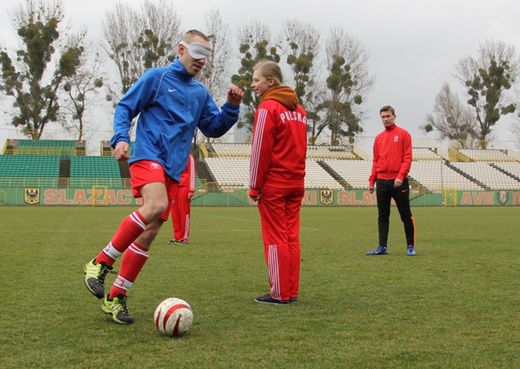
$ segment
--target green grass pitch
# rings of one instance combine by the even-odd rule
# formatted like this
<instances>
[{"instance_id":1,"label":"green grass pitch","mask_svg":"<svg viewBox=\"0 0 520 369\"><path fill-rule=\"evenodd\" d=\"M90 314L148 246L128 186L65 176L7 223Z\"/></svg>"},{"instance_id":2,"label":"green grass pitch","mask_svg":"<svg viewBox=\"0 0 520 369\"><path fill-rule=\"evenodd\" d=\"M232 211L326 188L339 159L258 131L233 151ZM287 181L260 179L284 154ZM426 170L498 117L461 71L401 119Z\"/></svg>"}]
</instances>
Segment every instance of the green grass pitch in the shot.
<instances>
[{"instance_id":1,"label":"green grass pitch","mask_svg":"<svg viewBox=\"0 0 520 369\"><path fill-rule=\"evenodd\" d=\"M120 222L134 208L42 207L2 207L0 213L0 319L0 368L20 368L288 368L520 368L520 292L519 208L412 208L417 225L417 257L407 257L403 229L396 208L392 209L388 256L367 257L363 253L377 246L377 210L373 208L303 208L301 227L302 259L300 301L286 306L269 306L254 303L252 299L268 290L267 272L263 255L258 212L256 208L192 208L191 245L171 246L166 243L172 236L170 223L165 224L150 252L150 258L129 294L128 307L137 322L128 326L117 325L100 310L100 301L89 294L83 283L83 265L107 243ZM161 336L154 328L153 313L159 301L173 296L188 300L194 311L194 324L186 336L176 339ZM108 286L113 282L114 274L108 274Z\"/></svg>"}]
</instances>

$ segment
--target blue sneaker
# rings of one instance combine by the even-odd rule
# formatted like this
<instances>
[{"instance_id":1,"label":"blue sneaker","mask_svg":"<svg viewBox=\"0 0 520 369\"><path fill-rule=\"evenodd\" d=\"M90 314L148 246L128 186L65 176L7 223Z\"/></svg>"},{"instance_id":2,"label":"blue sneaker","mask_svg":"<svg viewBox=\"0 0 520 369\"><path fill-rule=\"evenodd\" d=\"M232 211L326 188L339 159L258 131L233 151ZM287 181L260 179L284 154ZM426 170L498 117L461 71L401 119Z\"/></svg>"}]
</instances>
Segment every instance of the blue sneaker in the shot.
<instances>
[{"instance_id":1,"label":"blue sneaker","mask_svg":"<svg viewBox=\"0 0 520 369\"><path fill-rule=\"evenodd\" d=\"M364 255L386 255L387 253L387 247L383 246L378 246L377 248L371 251L365 253L367 254Z\"/></svg>"},{"instance_id":2,"label":"blue sneaker","mask_svg":"<svg viewBox=\"0 0 520 369\"><path fill-rule=\"evenodd\" d=\"M416 253L415 249L413 245L409 245L407 248L407 255L410 256L415 256L416 254Z\"/></svg>"}]
</instances>

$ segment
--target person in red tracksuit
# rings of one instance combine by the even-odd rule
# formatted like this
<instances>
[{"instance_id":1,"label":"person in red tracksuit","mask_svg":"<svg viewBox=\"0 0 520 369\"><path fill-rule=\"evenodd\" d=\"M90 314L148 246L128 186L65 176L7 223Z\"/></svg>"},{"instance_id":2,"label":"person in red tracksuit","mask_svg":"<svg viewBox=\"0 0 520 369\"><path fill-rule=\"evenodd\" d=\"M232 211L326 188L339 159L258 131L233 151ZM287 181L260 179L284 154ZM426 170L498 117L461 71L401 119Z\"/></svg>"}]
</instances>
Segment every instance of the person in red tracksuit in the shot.
<instances>
[{"instance_id":1,"label":"person in red tracksuit","mask_svg":"<svg viewBox=\"0 0 520 369\"><path fill-rule=\"evenodd\" d=\"M387 255L387 242L389 230L389 219L392 199L394 199L402 221L403 222L407 245L407 255L416 256L415 245L415 224L410 207L408 174L410 170L412 161L412 141L409 132L395 124L395 109L387 104L380 109L380 116L384 126L384 131L375 137L373 149L373 162L368 189L370 193L376 192L378 211L378 224L379 246L375 249L366 253L366 255Z\"/></svg>"},{"instance_id":2,"label":"person in red tracksuit","mask_svg":"<svg viewBox=\"0 0 520 369\"><path fill-rule=\"evenodd\" d=\"M187 167L181 175L179 184L174 196L171 207L171 213L174 238L167 243L171 244L189 244L190 224L191 200L195 191L195 182L196 178L195 167L195 161L192 153L190 153L188 159Z\"/></svg>"},{"instance_id":3,"label":"person in red tracksuit","mask_svg":"<svg viewBox=\"0 0 520 369\"><path fill-rule=\"evenodd\" d=\"M277 63L264 60L255 65L251 87L262 98L255 114L253 131L252 150L250 161L250 185L249 196L253 201L257 201L260 216L265 258L267 264L270 287L270 292L255 299L257 303L274 304L285 304L298 301L300 270L300 245L299 236L301 203L304 196L305 161L307 148L307 117L294 90L284 85L281 70Z\"/></svg>"}]
</instances>

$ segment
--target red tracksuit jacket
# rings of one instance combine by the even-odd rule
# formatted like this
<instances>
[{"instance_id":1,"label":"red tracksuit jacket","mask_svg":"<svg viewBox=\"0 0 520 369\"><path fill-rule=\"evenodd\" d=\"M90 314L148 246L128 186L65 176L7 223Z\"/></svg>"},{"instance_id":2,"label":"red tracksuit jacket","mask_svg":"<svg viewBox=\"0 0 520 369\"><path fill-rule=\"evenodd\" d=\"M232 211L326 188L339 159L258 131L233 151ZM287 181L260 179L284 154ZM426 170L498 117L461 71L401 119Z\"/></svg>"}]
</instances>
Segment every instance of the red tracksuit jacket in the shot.
<instances>
[{"instance_id":1,"label":"red tracksuit jacket","mask_svg":"<svg viewBox=\"0 0 520 369\"><path fill-rule=\"evenodd\" d=\"M410 134L405 129L401 128L394 124L376 136L373 148L373 162L371 174L369 178L369 186L373 187L377 178L381 179L390 180L398 178L403 180L407 177L411 167L412 157L412 142Z\"/></svg>"},{"instance_id":2,"label":"red tracksuit jacket","mask_svg":"<svg viewBox=\"0 0 520 369\"><path fill-rule=\"evenodd\" d=\"M298 104L297 97L293 90L286 86L280 86L272 88L265 93L255 115L255 122L250 163L250 194L256 197L265 186L269 186L281 188L298 188L304 186L306 152L307 148L307 122L305 110Z\"/></svg>"}]
</instances>

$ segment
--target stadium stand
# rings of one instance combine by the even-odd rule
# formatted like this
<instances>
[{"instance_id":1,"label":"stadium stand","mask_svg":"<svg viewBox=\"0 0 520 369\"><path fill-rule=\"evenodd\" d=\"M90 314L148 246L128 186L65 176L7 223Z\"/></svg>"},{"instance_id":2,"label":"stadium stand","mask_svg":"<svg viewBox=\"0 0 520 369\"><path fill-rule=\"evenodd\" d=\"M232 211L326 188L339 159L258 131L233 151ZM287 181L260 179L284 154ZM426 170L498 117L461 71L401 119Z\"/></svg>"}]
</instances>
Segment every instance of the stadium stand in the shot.
<instances>
[{"instance_id":1,"label":"stadium stand","mask_svg":"<svg viewBox=\"0 0 520 369\"><path fill-rule=\"evenodd\" d=\"M227 157L221 156L223 157L209 157L205 159L207 166L209 170L221 189L234 188L249 188L249 157L243 157L233 156Z\"/></svg>"},{"instance_id":2,"label":"stadium stand","mask_svg":"<svg viewBox=\"0 0 520 369\"><path fill-rule=\"evenodd\" d=\"M458 151L473 161L483 161L487 162L506 161L510 161L515 160L508 156L504 150L494 149L488 149L484 150L480 149L458 149Z\"/></svg>"},{"instance_id":3,"label":"stadium stand","mask_svg":"<svg viewBox=\"0 0 520 369\"><path fill-rule=\"evenodd\" d=\"M34 155L0 155L0 177L58 177L59 173L60 156L52 155Z\"/></svg>"},{"instance_id":4,"label":"stadium stand","mask_svg":"<svg viewBox=\"0 0 520 369\"><path fill-rule=\"evenodd\" d=\"M314 158L331 159L335 158L340 159L358 159L351 146L308 146L307 151L307 158Z\"/></svg>"},{"instance_id":5,"label":"stadium stand","mask_svg":"<svg viewBox=\"0 0 520 369\"><path fill-rule=\"evenodd\" d=\"M106 186L116 188L128 188L128 163L119 163L112 158L109 142L105 141L99 156L84 156L85 142L79 141L45 140L38 141L30 140L9 139L4 146L3 155L0 155L0 185L9 187L35 183L48 186L75 187ZM468 190L472 191L493 190L520 190L520 154L512 150L503 150L449 149L449 153L435 147L414 147L410 179L415 188L423 188L425 192L439 193L445 190ZM308 146L306 189L366 189L372 163L370 158L358 151L355 145L344 146ZM201 150L203 162L199 162L198 169L207 168L207 175L197 177L197 188L205 187L209 191L220 191L228 189L247 189L249 185L249 160L252 144L208 143L206 154Z\"/></svg>"},{"instance_id":6,"label":"stadium stand","mask_svg":"<svg viewBox=\"0 0 520 369\"><path fill-rule=\"evenodd\" d=\"M308 146L307 153L307 158L327 158L350 159L359 159L359 157L355 154L352 146L349 145L345 146ZM251 152L251 144L247 143L242 144L228 143L212 143L210 144L205 144L205 147L210 149L211 154L207 156L215 157L216 156L228 156L249 157Z\"/></svg>"},{"instance_id":7,"label":"stadium stand","mask_svg":"<svg viewBox=\"0 0 520 369\"><path fill-rule=\"evenodd\" d=\"M368 178L371 171L372 161L364 160L348 160L328 159L324 162L335 171L346 183L348 188L359 189L365 189L368 185Z\"/></svg>"},{"instance_id":8,"label":"stadium stand","mask_svg":"<svg viewBox=\"0 0 520 369\"><path fill-rule=\"evenodd\" d=\"M427 147L413 147L412 150L412 159L415 160L437 160L442 159L440 158L442 157L437 154L436 149Z\"/></svg>"},{"instance_id":9,"label":"stadium stand","mask_svg":"<svg viewBox=\"0 0 520 369\"><path fill-rule=\"evenodd\" d=\"M211 146L216 156L240 157L249 157L251 152L251 144L244 143L244 144L217 143L212 143Z\"/></svg>"},{"instance_id":10,"label":"stadium stand","mask_svg":"<svg viewBox=\"0 0 520 369\"><path fill-rule=\"evenodd\" d=\"M520 189L520 181L500 171L486 162L453 162L452 165L486 186L486 189L497 190L501 190Z\"/></svg>"},{"instance_id":11,"label":"stadium stand","mask_svg":"<svg viewBox=\"0 0 520 369\"><path fill-rule=\"evenodd\" d=\"M483 188L462 174L449 167L444 161L438 160L419 160L413 162L409 175L411 179L419 183L423 187L432 192L440 192L445 189L474 190L483 190Z\"/></svg>"},{"instance_id":12,"label":"stadium stand","mask_svg":"<svg viewBox=\"0 0 520 369\"><path fill-rule=\"evenodd\" d=\"M86 146L84 141L64 140L35 140L13 139L9 139L6 143L4 151L4 154L21 155L85 155L86 151Z\"/></svg>"},{"instance_id":13,"label":"stadium stand","mask_svg":"<svg viewBox=\"0 0 520 369\"><path fill-rule=\"evenodd\" d=\"M120 165L110 157L103 157L85 156L86 143L82 141L66 140L36 140L8 139L4 146L3 155L0 155L0 184L10 186L44 185L57 186L61 188L68 187L81 187L99 185L118 187L122 186Z\"/></svg>"},{"instance_id":14,"label":"stadium stand","mask_svg":"<svg viewBox=\"0 0 520 369\"><path fill-rule=\"evenodd\" d=\"M306 159L306 167L305 186L306 188L329 189L333 190L336 189L343 189L344 187L337 181L316 161L311 159Z\"/></svg>"},{"instance_id":15,"label":"stadium stand","mask_svg":"<svg viewBox=\"0 0 520 369\"><path fill-rule=\"evenodd\" d=\"M239 157L235 156L225 157L209 157L205 159L208 168L221 189L230 188L249 188L249 157ZM306 180L305 184L306 188L318 188L343 189L342 185L335 180L327 171L314 160L307 160L306 165Z\"/></svg>"},{"instance_id":16,"label":"stadium stand","mask_svg":"<svg viewBox=\"0 0 520 369\"><path fill-rule=\"evenodd\" d=\"M121 173L119 163L111 157L103 156L72 156L70 163L70 187L87 186L102 186L121 187Z\"/></svg>"},{"instance_id":17,"label":"stadium stand","mask_svg":"<svg viewBox=\"0 0 520 369\"><path fill-rule=\"evenodd\" d=\"M110 141L104 140L100 142L100 155L103 156L112 156L113 149L112 149Z\"/></svg>"},{"instance_id":18,"label":"stadium stand","mask_svg":"<svg viewBox=\"0 0 520 369\"><path fill-rule=\"evenodd\" d=\"M78 178L84 177L93 178L120 178L120 172L118 162L111 157L101 156L79 156L75 157L71 157L71 169L70 176Z\"/></svg>"},{"instance_id":19,"label":"stadium stand","mask_svg":"<svg viewBox=\"0 0 520 369\"><path fill-rule=\"evenodd\" d=\"M505 172L510 176L519 180L520 180L520 162L499 162L497 163L491 163L489 164L493 166L499 170Z\"/></svg>"},{"instance_id":20,"label":"stadium stand","mask_svg":"<svg viewBox=\"0 0 520 369\"><path fill-rule=\"evenodd\" d=\"M448 166L437 156L437 160L414 160L409 175L411 180L416 182L430 192L439 192L444 189L455 188L466 190L483 190L483 188L463 175L454 170ZM326 163L340 175L348 185L347 188L359 189L363 189L367 187L372 164L371 161L362 160L327 160Z\"/></svg>"},{"instance_id":21,"label":"stadium stand","mask_svg":"<svg viewBox=\"0 0 520 369\"><path fill-rule=\"evenodd\" d=\"M520 152L519 152L512 150L508 150L508 156L513 160L511 161L516 161L520 162Z\"/></svg>"},{"instance_id":22,"label":"stadium stand","mask_svg":"<svg viewBox=\"0 0 520 369\"><path fill-rule=\"evenodd\" d=\"M497 166L506 165L499 170L486 163L488 171L494 174L493 178L499 176L501 180L489 180L481 175L474 175L469 166L469 173L465 173L465 168L456 167L446 161L448 153L442 154L442 150L430 147L413 147L413 161L410 178L427 191L437 193L447 189L472 190L477 191L487 189L516 189L518 181L514 178L517 168L511 158L500 150L491 150L493 153L478 153L485 150L471 150L460 154L460 158L467 160L482 159L492 157L497 158ZM362 160L348 148L328 146L308 146L306 188L355 189L365 189L371 168L371 160ZM213 143L211 148L218 157L207 157L206 161L211 172L221 188L248 188L248 169L251 144L239 144ZM513 171L512 175L508 175L503 172ZM511 167L507 166L507 162L511 162Z\"/></svg>"}]
</instances>

